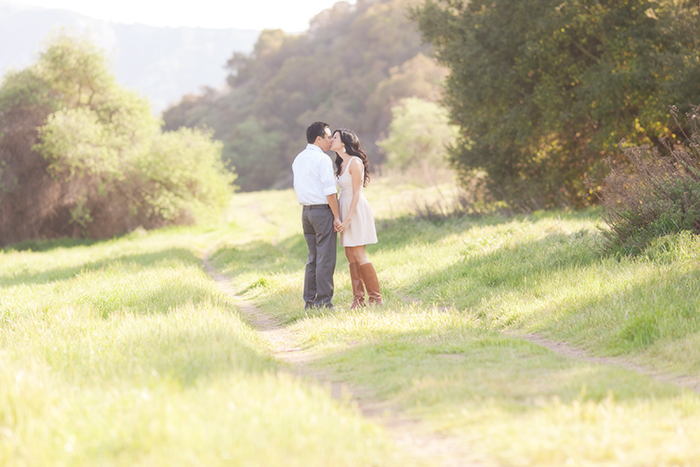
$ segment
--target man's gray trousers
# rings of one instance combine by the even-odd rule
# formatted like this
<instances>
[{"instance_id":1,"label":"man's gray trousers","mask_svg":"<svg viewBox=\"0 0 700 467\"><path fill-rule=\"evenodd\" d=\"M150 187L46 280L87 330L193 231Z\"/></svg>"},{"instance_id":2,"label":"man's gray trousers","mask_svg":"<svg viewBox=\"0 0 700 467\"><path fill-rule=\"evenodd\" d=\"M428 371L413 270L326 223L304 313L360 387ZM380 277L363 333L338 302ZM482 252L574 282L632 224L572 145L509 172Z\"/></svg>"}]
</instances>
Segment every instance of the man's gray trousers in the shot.
<instances>
[{"instance_id":1,"label":"man's gray trousers","mask_svg":"<svg viewBox=\"0 0 700 467\"><path fill-rule=\"evenodd\" d=\"M324 307L333 307L332 300L334 289L333 275L336 263L336 256L337 234L334 229L333 223L334 219L332 211L328 205L312 205L303 207L302 214L303 231L308 248L308 260L306 264L305 272L303 298L307 307L313 306Z\"/></svg>"}]
</instances>

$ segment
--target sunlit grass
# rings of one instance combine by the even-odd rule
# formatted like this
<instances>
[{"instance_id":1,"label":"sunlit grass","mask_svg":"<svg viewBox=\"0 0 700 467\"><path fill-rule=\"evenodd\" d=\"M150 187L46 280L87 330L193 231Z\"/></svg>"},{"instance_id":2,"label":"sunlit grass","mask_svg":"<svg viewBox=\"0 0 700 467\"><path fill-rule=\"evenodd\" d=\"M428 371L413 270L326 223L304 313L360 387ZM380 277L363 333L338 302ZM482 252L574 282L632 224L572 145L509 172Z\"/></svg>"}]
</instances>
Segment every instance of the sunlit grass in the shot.
<instances>
[{"instance_id":1,"label":"sunlit grass","mask_svg":"<svg viewBox=\"0 0 700 467\"><path fill-rule=\"evenodd\" d=\"M431 222L395 212L384 204L384 197L372 198L371 186L365 192L377 212L380 244L367 248L376 267L387 306L350 311L345 308L352 301L346 263L339 251L334 312L304 311L300 296L306 250L301 234L277 236L276 241L220 248L216 263L234 277L239 291L292 326L302 344L319 355L318 365L336 372L340 377L373 389L378 395L431 422L435 428L462 437L482 457L507 465L695 465L700 463L700 400L696 394L623 368L564 357L513 336L518 333L536 333L579 346L594 355L617 355L658 370L698 377L698 367L699 241L693 237L672 238L641 257L607 257L600 254L596 213L537 213L531 216L463 218ZM291 227L298 220L288 213L274 221ZM281 193L276 203L285 203L290 194Z\"/></svg>"},{"instance_id":2,"label":"sunlit grass","mask_svg":"<svg viewBox=\"0 0 700 467\"><path fill-rule=\"evenodd\" d=\"M449 189L403 185L378 178L365 191L377 217L380 244L368 247L386 300L385 307L346 310L352 299L346 261L339 249L334 312L304 310L301 295L306 247L301 231L300 210L292 190L235 195L226 225L136 233L106 242L57 241L28 243L0 252L0 465L406 465L377 426L362 419L351 405L331 400L328 389L288 376L272 357L267 343L239 317L234 301L220 293L202 269L202 257L207 251L217 268L232 277L234 289L289 326L301 346L317 356L314 366L368 389L439 431L461 438L486 463L521 466L602 465L619 466L700 465L700 396L623 368L561 356L515 336L533 332L578 346L594 355L618 356L657 370L696 378L699 372L700 241L689 234L660 239L640 258L601 256L595 210L576 214L559 212L510 217L455 218L432 222L410 216L420 202L444 199Z\"/></svg>"},{"instance_id":3,"label":"sunlit grass","mask_svg":"<svg viewBox=\"0 0 700 467\"><path fill-rule=\"evenodd\" d=\"M217 229L172 229L102 242L19 245L0 254L0 288L0 466L91 465L243 465L260 466L283 465L394 465L401 461L381 429L363 420L354 406L331 399L329 389L290 377L270 355L268 344L239 316L234 303L220 292L203 270L200 255L220 236L230 238L242 233L234 223Z\"/></svg>"}]
</instances>

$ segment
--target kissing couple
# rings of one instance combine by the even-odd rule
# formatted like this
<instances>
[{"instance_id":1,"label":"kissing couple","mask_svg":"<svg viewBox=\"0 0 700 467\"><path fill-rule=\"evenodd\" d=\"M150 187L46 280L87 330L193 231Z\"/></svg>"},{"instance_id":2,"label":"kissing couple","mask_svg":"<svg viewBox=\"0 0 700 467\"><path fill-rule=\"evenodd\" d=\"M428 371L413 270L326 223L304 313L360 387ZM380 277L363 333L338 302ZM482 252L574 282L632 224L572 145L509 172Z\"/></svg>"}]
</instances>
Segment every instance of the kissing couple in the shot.
<instances>
[{"instance_id":1,"label":"kissing couple","mask_svg":"<svg viewBox=\"0 0 700 467\"><path fill-rule=\"evenodd\" d=\"M369 162L357 136L353 131L341 128L332 131L326 122L314 122L306 129L307 147L296 156L292 165L294 189L299 203L302 207L302 224L304 236L308 247L308 259L305 269L303 296L306 309L317 307L335 309L332 301L334 290L333 276L336 263L336 246L338 233L348 261L353 293L353 301L349 309L365 306L365 288L367 292L369 304L383 304L376 272L366 253L366 245L378 243L372 209L363 194L363 188L369 183ZM330 150L336 153L334 163L325 152Z\"/></svg>"}]
</instances>

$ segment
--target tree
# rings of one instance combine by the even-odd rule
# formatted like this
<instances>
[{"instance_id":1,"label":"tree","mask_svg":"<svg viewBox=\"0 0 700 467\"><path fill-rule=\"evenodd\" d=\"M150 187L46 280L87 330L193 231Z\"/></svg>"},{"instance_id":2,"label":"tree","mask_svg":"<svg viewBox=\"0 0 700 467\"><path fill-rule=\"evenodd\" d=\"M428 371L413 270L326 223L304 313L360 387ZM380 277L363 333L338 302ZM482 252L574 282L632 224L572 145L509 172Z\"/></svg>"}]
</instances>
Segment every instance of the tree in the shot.
<instances>
[{"instance_id":1,"label":"tree","mask_svg":"<svg viewBox=\"0 0 700 467\"><path fill-rule=\"evenodd\" d=\"M607 157L622 158L618 144L624 137L629 144L658 144L659 137L671 135L668 105L678 104L685 108L700 98L700 65L697 61L697 40L698 2L633 0L613 1L583 0L520 2L513 0L430 0L411 11L425 38L435 46L438 61L451 69L446 85L445 101L452 119L460 128L460 140L451 156L455 166L466 174L477 168L487 171L490 192L513 206L528 209L556 206L583 206L596 200L587 183L591 179L602 179L606 170L603 162Z\"/></svg>"},{"instance_id":2,"label":"tree","mask_svg":"<svg viewBox=\"0 0 700 467\"><path fill-rule=\"evenodd\" d=\"M347 127L357 132L373 164L382 163L384 155L375 142L385 136L391 117L391 107L404 97L416 96L432 100L439 93L446 70L429 57L430 47L423 43L415 26L407 17L407 9L415 0L359 0L353 5L341 1L313 18L308 32L290 36L279 30L263 31L251 55L234 54L227 64L231 73L228 79L229 89L221 93L207 92L196 98L189 97L163 114L167 129L207 126L214 129L216 137L225 143L222 157L237 167L241 189L252 190L291 186L290 167L292 159L306 143L304 133L306 126L316 120L326 121L334 127Z\"/></svg>"},{"instance_id":3,"label":"tree","mask_svg":"<svg viewBox=\"0 0 700 467\"><path fill-rule=\"evenodd\" d=\"M433 179L437 173L447 168L447 157L448 147L454 145L458 132L458 127L449 124L447 111L437 103L417 98L406 98L398 105L392 108L393 118L390 125L388 137L377 144L387 152L387 165L405 172L418 172L427 180Z\"/></svg>"},{"instance_id":4,"label":"tree","mask_svg":"<svg viewBox=\"0 0 700 467\"><path fill-rule=\"evenodd\" d=\"M117 84L100 49L87 40L61 32L49 38L36 63L22 71L8 73L0 87L0 153L2 164L0 202L0 243L5 244L32 238L67 236L109 237L141 226L148 228L174 223L193 222L199 218L210 218L225 206L232 190L233 174L225 171L221 159L221 144L212 142L210 134L199 130L161 133L159 124L145 99Z\"/></svg>"}]
</instances>

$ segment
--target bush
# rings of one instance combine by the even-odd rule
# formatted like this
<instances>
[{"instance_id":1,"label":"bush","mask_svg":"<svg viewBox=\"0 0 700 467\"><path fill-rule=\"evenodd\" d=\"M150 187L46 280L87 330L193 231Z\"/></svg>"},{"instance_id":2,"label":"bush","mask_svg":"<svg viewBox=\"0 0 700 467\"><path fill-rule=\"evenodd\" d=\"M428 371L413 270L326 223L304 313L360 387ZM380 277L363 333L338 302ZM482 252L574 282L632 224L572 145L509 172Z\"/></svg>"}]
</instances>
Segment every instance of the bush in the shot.
<instances>
[{"instance_id":1,"label":"bush","mask_svg":"<svg viewBox=\"0 0 700 467\"><path fill-rule=\"evenodd\" d=\"M700 235L700 127L700 106L693 106L687 117L691 135L684 134L686 143L665 141L665 155L657 149L646 146L623 148L629 164L610 163L612 172L605 178L601 193L602 205L602 216L609 229L603 231L606 240L604 248L609 252L637 254L658 238L685 231ZM678 125L677 110L674 106L672 113Z\"/></svg>"},{"instance_id":2,"label":"bush","mask_svg":"<svg viewBox=\"0 0 700 467\"><path fill-rule=\"evenodd\" d=\"M216 217L226 205L232 192L233 173L225 170L221 162L221 143L212 141L210 132L194 130L163 133L146 100L135 93L120 87L111 73L102 51L89 41L62 32L50 38L35 64L22 71L8 73L0 86L0 246L29 239L68 237L108 238L137 228L153 228L171 224L189 223Z\"/></svg>"},{"instance_id":3,"label":"bush","mask_svg":"<svg viewBox=\"0 0 700 467\"><path fill-rule=\"evenodd\" d=\"M453 178L454 174L448 170L448 148L454 145L458 134L458 127L449 124L448 111L437 103L415 97L403 99L398 105L391 108L393 117L389 129L389 135L377 144L387 153L387 167L391 169L397 169L411 178L420 179L428 183L438 181L443 178Z\"/></svg>"}]
</instances>

